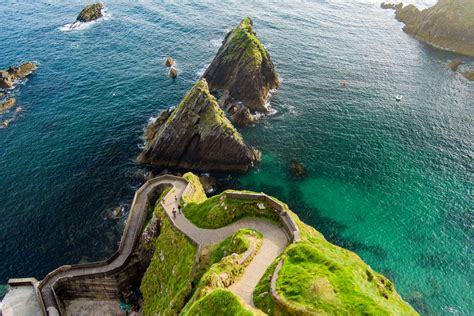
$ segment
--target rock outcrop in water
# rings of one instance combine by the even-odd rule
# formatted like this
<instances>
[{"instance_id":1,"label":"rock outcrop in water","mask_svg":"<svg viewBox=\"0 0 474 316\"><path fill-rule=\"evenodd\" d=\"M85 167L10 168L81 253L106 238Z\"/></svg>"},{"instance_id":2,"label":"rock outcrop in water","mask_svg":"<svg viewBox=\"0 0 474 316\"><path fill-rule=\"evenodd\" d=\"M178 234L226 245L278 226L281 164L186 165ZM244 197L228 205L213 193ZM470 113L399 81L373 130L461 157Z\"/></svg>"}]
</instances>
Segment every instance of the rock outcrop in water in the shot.
<instances>
[{"instance_id":1,"label":"rock outcrop in water","mask_svg":"<svg viewBox=\"0 0 474 316\"><path fill-rule=\"evenodd\" d=\"M5 70L0 70L0 88L6 89L10 89L14 87L15 81L21 80L25 78L34 72L37 68L36 64L32 62L28 62L17 66L13 66Z\"/></svg>"},{"instance_id":2,"label":"rock outcrop in water","mask_svg":"<svg viewBox=\"0 0 474 316\"><path fill-rule=\"evenodd\" d=\"M469 70L462 73L463 76L470 81L474 81L474 69L470 70Z\"/></svg>"},{"instance_id":3,"label":"rock outcrop in water","mask_svg":"<svg viewBox=\"0 0 474 316\"><path fill-rule=\"evenodd\" d=\"M436 47L449 50L474 57L474 0L440 0L433 7L423 10L419 10L416 6L412 5L404 6L400 4L396 5L384 4L384 7L391 8L396 10L396 19L406 24L403 29L407 33L412 35L419 40L423 41Z\"/></svg>"},{"instance_id":4,"label":"rock outcrop in water","mask_svg":"<svg viewBox=\"0 0 474 316\"><path fill-rule=\"evenodd\" d=\"M84 8L79 14L76 20L76 21L83 22L90 22L98 19L102 17L103 16L103 12L104 7L102 3L94 3L96 4L89 5Z\"/></svg>"},{"instance_id":5,"label":"rock outcrop in water","mask_svg":"<svg viewBox=\"0 0 474 316\"><path fill-rule=\"evenodd\" d=\"M0 113L1 113L13 107L16 103L16 99L14 98L10 98L3 102L0 102Z\"/></svg>"},{"instance_id":6,"label":"rock outcrop in water","mask_svg":"<svg viewBox=\"0 0 474 316\"><path fill-rule=\"evenodd\" d=\"M279 87L279 79L269 54L263 45L257 37L253 27L253 21L248 17L241 21L239 25L227 34L214 59L203 75L209 85L210 90L223 90L227 92L230 97L242 101L250 110L254 111L267 112L266 102L270 90Z\"/></svg>"},{"instance_id":7,"label":"rock outcrop in water","mask_svg":"<svg viewBox=\"0 0 474 316\"><path fill-rule=\"evenodd\" d=\"M146 146L138 158L139 163L154 165L166 168L179 168L195 170L245 172L260 159L260 153L255 149L246 145L241 136L226 117L224 113L220 108L214 96L210 94L206 80L202 79L193 86L174 110L162 112L157 120L149 126L146 132Z\"/></svg>"}]
</instances>

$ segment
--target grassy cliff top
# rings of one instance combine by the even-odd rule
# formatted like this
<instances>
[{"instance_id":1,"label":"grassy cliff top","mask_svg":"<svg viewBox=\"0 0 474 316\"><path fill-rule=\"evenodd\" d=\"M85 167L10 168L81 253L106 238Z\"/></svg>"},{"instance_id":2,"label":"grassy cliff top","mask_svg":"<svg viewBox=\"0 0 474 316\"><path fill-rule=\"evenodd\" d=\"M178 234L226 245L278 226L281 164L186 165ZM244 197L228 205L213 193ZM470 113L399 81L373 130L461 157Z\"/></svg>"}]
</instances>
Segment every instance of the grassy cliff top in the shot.
<instances>
[{"instance_id":1,"label":"grassy cliff top","mask_svg":"<svg viewBox=\"0 0 474 316\"><path fill-rule=\"evenodd\" d=\"M416 311L398 295L392 282L382 275L376 272L369 266L355 253L328 242L320 232L300 221L297 215L288 209L288 211L300 228L302 242L289 245L280 257L274 262L260 282L254 294L254 302L258 308L271 314L300 313L329 315L338 314L359 315L366 314L389 315L417 315ZM279 220L272 216L273 212L268 205L262 210L250 201L227 199L221 194L207 199L202 198L197 202L188 204L184 209L187 218L197 226L209 228L216 228L226 226L246 216L263 217ZM269 278L280 259L284 259L277 283L277 291L285 304L285 308L273 301L269 293L270 284ZM227 293L219 293L227 299L232 300ZM202 308L209 305L203 303L198 306Z\"/></svg>"}]
</instances>

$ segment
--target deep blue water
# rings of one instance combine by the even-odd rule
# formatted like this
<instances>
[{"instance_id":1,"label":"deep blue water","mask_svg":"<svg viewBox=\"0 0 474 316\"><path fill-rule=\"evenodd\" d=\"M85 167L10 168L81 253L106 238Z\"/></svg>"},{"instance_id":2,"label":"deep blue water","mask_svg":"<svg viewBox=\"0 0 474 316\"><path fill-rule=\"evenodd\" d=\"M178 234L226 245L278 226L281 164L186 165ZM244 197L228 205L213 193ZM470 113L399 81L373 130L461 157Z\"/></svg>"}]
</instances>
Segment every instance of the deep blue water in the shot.
<instances>
[{"instance_id":1,"label":"deep blue water","mask_svg":"<svg viewBox=\"0 0 474 316\"><path fill-rule=\"evenodd\" d=\"M277 113L242 131L247 141L263 151L263 163L248 175L225 178L228 185L268 192L283 200L308 223L320 230L331 241L354 250L374 268L384 273L394 281L399 292L423 314L470 314L473 306L473 157L474 85L447 68L446 64L455 57L465 60L464 69L474 65L473 59L434 49L403 33L392 12L378 9L379 1L328 1L294 3L258 2L219 4L215 1L186 4L139 2L106 2L109 17L82 30L64 32L60 27L72 22L86 2L33 1L29 2L7 1L0 6L0 69L28 60L38 61L39 69L26 83L13 91L23 111L7 128L0 131L0 285L10 277L34 276L40 278L59 265L105 258L116 249L124 220L104 219L104 210L131 201L134 191L140 184L140 167L133 162L143 141L140 137L148 119L163 109L176 104L209 64L227 31L247 15L252 16L257 33L267 47L282 79L282 86L270 101ZM303 181L292 178L288 171L289 161L296 157L307 167L308 175ZM168 79L162 62L169 53L177 60L179 77L175 80ZM349 87L343 90L338 83L343 79L349 80ZM405 96L398 105L393 97L400 93ZM419 1L423 6L434 1Z\"/></svg>"}]
</instances>

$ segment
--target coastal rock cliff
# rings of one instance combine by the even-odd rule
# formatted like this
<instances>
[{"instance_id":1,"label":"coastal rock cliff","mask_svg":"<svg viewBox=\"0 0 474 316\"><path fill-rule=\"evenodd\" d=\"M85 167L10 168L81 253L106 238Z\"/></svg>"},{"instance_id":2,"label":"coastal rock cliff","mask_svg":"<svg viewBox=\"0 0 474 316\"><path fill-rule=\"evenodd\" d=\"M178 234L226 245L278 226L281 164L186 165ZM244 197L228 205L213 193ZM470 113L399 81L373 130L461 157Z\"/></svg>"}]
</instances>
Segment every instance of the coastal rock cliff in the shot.
<instances>
[{"instance_id":1,"label":"coastal rock cliff","mask_svg":"<svg viewBox=\"0 0 474 316\"><path fill-rule=\"evenodd\" d=\"M76 20L82 22L88 22L96 20L102 17L103 15L102 11L104 7L102 3L94 3L96 4L89 5L84 8L79 14Z\"/></svg>"},{"instance_id":2,"label":"coastal rock cliff","mask_svg":"<svg viewBox=\"0 0 474 316\"><path fill-rule=\"evenodd\" d=\"M275 89L279 86L279 79L269 54L263 45L257 37L253 27L253 21L248 17L241 21L239 25L227 34L213 61L205 72L203 76L207 81L211 90L224 90L233 98L240 100L250 109L254 111L267 112L265 104L270 90Z\"/></svg>"},{"instance_id":3,"label":"coastal rock cliff","mask_svg":"<svg viewBox=\"0 0 474 316\"><path fill-rule=\"evenodd\" d=\"M426 42L436 47L453 51L465 55L474 56L474 0L440 0L432 7L424 10L420 10L413 5L404 6L401 4L396 5L382 4L382 8L392 8L396 10L396 19L406 24L403 29L407 33L412 35L419 40Z\"/></svg>"},{"instance_id":4,"label":"coastal rock cliff","mask_svg":"<svg viewBox=\"0 0 474 316\"><path fill-rule=\"evenodd\" d=\"M154 165L166 168L181 168L195 170L245 172L260 159L260 152L246 145L241 136L226 117L220 108L214 96L210 94L207 81L203 79L196 83L174 110L162 112L157 120L149 126L146 132L146 146L137 159L141 163Z\"/></svg>"}]
</instances>

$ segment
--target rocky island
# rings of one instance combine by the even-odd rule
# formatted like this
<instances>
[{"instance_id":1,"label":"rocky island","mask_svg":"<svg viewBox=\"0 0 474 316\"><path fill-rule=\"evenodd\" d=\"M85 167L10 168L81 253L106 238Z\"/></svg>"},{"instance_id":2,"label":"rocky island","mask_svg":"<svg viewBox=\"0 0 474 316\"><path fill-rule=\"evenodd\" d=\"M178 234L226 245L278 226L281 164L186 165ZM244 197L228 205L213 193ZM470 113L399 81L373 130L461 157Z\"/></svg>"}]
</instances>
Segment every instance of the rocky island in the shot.
<instances>
[{"instance_id":1,"label":"rocky island","mask_svg":"<svg viewBox=\"0 0 474 316\"><path fill-rule=\"evenodd\" d=\"M224 171L245 172L261 159L259 151L245 144L240 133L236 130L220 108L215 97L209 91L208 85L205 79L200 79L187 93L175 109L162 112L155 122L147 128L145 148L138 158L139 163L154 165L166 168L213 171Z\"/></svg>"},{"instance_id":2,"label":"rocky island","mask_svg":"<svg viewBox=\"0 0 474 316\"><path fill-rule=\"evenodd\" d=\"M405 24L403 30L407 33L412 35L416 38L433 46L470 56L474 56L474 0L439 0L435 6L420 11L415 5L409 5L405 6L401 3L396 5L387 3L382 3L381 7L388 9L395 9L395 18Z\"/></svg>"},{"instance_id":3,"label":"rocky island","mask_svg":"<svg viewBox=\"0 0 474 316\"><path fill-rule=\"evenodd\" d=\"M98 19L102 17L103 16L103 12L104 6L102 3L97 3L86 6L82 11L81 11L77 17L76 21L83 22L90 22Z\"/></svg>"},{"instance_id":4,"label":"rocky island","mask_svg":"<svg viewBox=\"0 0 474 316\"><path fill-rule=\"evenodd\" d=\"M279 86L279 79L269 54L264 46L256 36L251 18L248 17L242 20L240 24L227 34L215 57L203 75L209 85L210 90L223 90L225 95L242 102L249 109L253 111L266 112L268 111L266 104L270 90L275 89Z\"/></svg>"}]
</instances>

